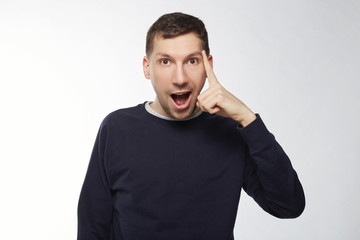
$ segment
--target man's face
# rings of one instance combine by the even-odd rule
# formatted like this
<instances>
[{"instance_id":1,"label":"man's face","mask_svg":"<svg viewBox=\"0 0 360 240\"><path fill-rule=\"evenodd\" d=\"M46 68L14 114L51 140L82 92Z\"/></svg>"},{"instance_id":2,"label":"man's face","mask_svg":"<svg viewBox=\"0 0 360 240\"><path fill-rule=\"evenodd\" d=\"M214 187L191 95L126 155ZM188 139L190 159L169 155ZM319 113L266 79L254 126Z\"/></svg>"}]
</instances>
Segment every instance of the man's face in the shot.
<instances>
[{"instance_id":1,"label":"man's face","mask_svg":"<svg viewBox=\"0 0 360 240\"><path fill-rule=\"evenodd\" d=\"M183 119L194 116L199 111L196 107L197 98L204 84L206 76L201 53L202 49L202 42L193 32L173 38L165 39L160 36L155 37L153 43L153 49L149 57L144 57L143 66L145 77L151 80L156 96L155 101L150 105L154 110L162 115L178 119ZM212 62L211 55L208 59Z\"/></svg>"}]
</instances>

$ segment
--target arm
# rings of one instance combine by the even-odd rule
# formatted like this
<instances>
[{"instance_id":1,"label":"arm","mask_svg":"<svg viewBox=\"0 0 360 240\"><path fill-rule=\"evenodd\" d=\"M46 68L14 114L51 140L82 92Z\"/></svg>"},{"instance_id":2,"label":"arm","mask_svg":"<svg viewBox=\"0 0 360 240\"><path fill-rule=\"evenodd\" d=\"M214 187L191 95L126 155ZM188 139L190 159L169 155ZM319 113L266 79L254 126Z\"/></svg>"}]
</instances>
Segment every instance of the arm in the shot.
<instances>
[{"instance_id":1,"label":"arm","mask_svg":"<svg viewBox=\"0 0 360 240\"><path fill-rule=\"evenodd\" d=\"M106 126L102 125L97 136L86 175L81 192L78 207L78 240L100 240L110 239L111 226L112 220L112 196L110 191L105 168L104 165L104 157L107 133Z\"/></svg>"},{"instance_id":2,"label":"arm","mask_svg":"<svg viewBox=\"0 0 360 240\"><path fill-rule=\"evenodd\" d=\"M258 118L245 128L240 128L239 131L248 147L248 154L245 172L243 188L264 210L274 216L281 218L294 218L300 216L304 209L305 205L305 199L303 189L296 173L292 166L288 157L276 140L273 135L269 132L259 116L256 117Z\"/></svg>"},{"instance_id":3,"label":"arm","mask_svg":"<svg viewBox=\"0 0 360 240\"><path fill-rule=\"evenodd\" d=\"M292 167L290 160L277 142L274 137L266 128L259 116L257 116L241 101L221 86L216 77L211 66L212 58L203 51L202 56L204 66L209 82L209 88L199 95L197 105L202 110L213 114L217 114L224 117L231 118L240 123L239 131L248 146L248 154L243 188L249 195L253 197L260 206L266 211L275 216L282 218L298 217L303 211L305 204L305 200L303 190L296 173Z\"/></svg>"}]
</instances>

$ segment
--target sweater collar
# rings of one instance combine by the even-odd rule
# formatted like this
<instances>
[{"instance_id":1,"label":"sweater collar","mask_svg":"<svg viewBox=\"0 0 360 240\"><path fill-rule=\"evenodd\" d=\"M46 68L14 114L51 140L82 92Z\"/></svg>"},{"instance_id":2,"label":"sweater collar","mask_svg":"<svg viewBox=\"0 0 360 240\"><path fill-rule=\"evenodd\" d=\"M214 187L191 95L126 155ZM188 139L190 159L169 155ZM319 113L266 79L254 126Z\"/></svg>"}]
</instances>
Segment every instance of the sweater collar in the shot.
<instances>
[{"instance_id":1,"label":"sweater collar","mask_svg":"<svg viewBox=\"0 0 360 240\"><path fill-rule=\"evenodd\" d=\"M145 104L145 108L148 113L152 114L152 115L165 120L172 121L185 121L193 119L201 115L202 113L202 111L201 110L193 116L189 118L183 119L177 119L165 116L160 114L153 109L151 108L150 103L152 102L148 101Z\"/></svg>"}]
</instances>

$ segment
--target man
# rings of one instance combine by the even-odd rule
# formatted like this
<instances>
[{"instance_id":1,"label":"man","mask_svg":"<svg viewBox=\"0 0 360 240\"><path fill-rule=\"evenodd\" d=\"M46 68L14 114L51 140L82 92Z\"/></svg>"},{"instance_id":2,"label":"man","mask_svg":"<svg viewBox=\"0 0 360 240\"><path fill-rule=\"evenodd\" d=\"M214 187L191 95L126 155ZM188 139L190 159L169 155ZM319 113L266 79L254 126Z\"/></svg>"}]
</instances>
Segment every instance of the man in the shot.
<instances>
[{"instance_id":1,"label":"man","mask_svg":"<svg viewBox=\"0 0 360 240\"><path fill-rule=\"evenodd\" d=\"M192 16L180 13L172 13L160 17L148 31L146 45L146 55L143 60L144 76L151 81L156 94L155 100L134 107L118 110L108 115L103 121L98 134L80 197L78 211L78 239L145 240L179 239L192 240L233 240L233 231L241 189L242 188L267 212L279 218L294 218L301 214L305 205L304 194L296 173L292 167L290 161L271 133L266 128L259 115L255 115L245 104L221 86L212 69L212 57L209 53L207 32L202 21ZM210 87L201 93L206 77Z\"/></svg>"}]
</instances>

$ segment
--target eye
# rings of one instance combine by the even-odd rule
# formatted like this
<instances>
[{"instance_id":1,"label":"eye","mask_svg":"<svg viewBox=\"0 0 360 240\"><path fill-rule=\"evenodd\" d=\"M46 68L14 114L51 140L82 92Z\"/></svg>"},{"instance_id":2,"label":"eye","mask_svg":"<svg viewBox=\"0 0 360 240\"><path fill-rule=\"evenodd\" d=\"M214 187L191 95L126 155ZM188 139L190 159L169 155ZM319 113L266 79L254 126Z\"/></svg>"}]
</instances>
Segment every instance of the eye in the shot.
<instances>
[{"instance_id":1,"label":"eye","mask_svg":"<svg viewBox=\"0 0 360 240\"><path fill-rule=\"evenodd\" d=\"M188 60L188 63L193 64L197 64L198 63L198 59L194 58L192 58Z\"/></svg>"},{"instance_id":2,"label":"eye","mask_svg":"<svg viewBox=\"0 0 360 240\"><path fill-rule=\"evenodd\" d=\"M170 64L170 60L168 59L161 59L160 62L162 65L169 65Z\"/></svg>"}]
</instances>

